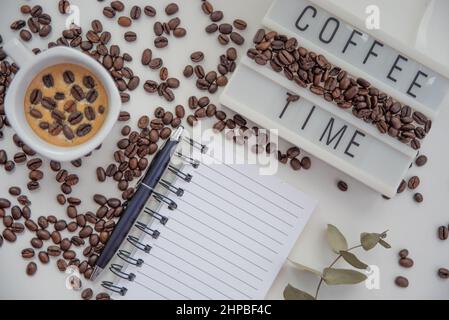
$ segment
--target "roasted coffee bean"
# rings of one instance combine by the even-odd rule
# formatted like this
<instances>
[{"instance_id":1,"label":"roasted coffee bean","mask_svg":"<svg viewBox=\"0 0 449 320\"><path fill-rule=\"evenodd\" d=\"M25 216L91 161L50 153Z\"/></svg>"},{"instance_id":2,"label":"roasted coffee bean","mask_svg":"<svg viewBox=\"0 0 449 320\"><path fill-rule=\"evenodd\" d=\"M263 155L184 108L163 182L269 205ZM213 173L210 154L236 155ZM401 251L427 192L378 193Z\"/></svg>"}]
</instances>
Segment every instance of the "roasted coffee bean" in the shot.
<instances>
[{"instance_id":1,"label":"roasted coffee bean","mask_svg":"<svg viewBox=\"0 0 449 320\"><path fill-rule=\"evenodd\" d=\"M160 132L160 138L164 140L170 137L172 132L170 128L168 127L163 128Z\"/></svg>"},{"instance_id":2,"label":"roasted coffee bean","mask_svg":"<svg viewBox=\"0 0 449 320\"><path fill-rule=\"evenodd\" d=\"M144 90L149 93L153 93L157 92L158 88L158 83L154 81L150 80L147 80L144 85Z\"/></svg>"},{"instance_id":3,"label":"roasted coffee bean","mask_svg":"<svg viewBox=\"0 0 449 320\"><path fill-rule=\"evenodd\" d=\"M92 229L90 226L86 226L84 227L80 230L79 235L81 238L85 238L89 237L92 233L93 230Z\"/></svg>"},{"instance_id":4,"label":"roasted coffee bean","mask_svg":"<svg viewBox=\"0 0 449 320\"><path fill-rule=\"evenodd\" d=\"M47 109L51 111L55 109L57 105L56 101L53 99L49 97L43 97L41 101L42 106Z\"/></svg>"},{"instance_id":5,"label":"roasted coffee bean","mask_svg":"<svg viewBox=\"0 0 449 320\"><path fill-rule=\"evenodd\" d=\"M125 7L124 3L118 0L116 0L111 2L111 7L116 11L122 12L123 11Z\"/></svg>"},{"instance_id":6,"label":"roasted coffee bean","mask_svg":"<svg viewBox=\"0 0 449 320\"><path fill-rule=\"evenodd\" d=\"M115 198L111 198L107 200L107 202L108 206L112 208L116 208L120 206L121 205L121 201L119 199Z\"/></svg>"},{"instance_id":7,"label":"roasted coffee bean","mask_svg":"<svg viewBox=\"0 0 449 320\"><path fill-rule=\"evenodd\" d=\"M185 36L187 32L186 29L185 29L181 27L178 27L174 29L173 34L176 38L181 38Z\"/></svg>"},{"instance_id":8,"label":"roasted coffee bean","mask_svg":"<svg viewBox=\"0 0 449 320\"><path fill-rule=\"evenodd\" d=\"M30 231L34 232L38 230L38 225L33 221L29 219L30 220L25 221L25 227Z\"/></svg>"},{"instance_id":9,"label":"roasted coffee bean","mask_svg":"<svg viewBox=\"0 0 449 320\"><path fill-rule=\"evenodd\" d=\"M168 39L166 37L162 36L159 36L155 38L154 43L155 47L161 49L161 48L165 48L168 44Z\"/></svg>"},{"instance_id":10,"label":"roasted coffee bean","mask_svg":"<svg viewBox=\"0 0 449 320\"><path fill-rule=\"evenodd\" d=\"M52 75L51 74L47 74L43 76L42 81L45 87L50 88L54 86L54 79Z\"/></svg>"},{"instance_id":11,"label":"roasted coffee bean","mask_svg":"<svg viewBox=\"0 0 449 320\"><path fill-rule=\"evenodd\" d=\"M300 153L300 149L299 148L295 146L296 147L292 147L287 150L287 156L292 159L293 158L298 157Z\"/></svg>"},{"instance_id":12,"label":"roasted coffee bean","mask_svg":"<svg viewBox=\"0 0 449 320\"><path fill-rule=\"evenodd\" d=\"M144 7L144 11L145 15L149 17L153 17L156 16L156 9L153 7L149 5L148 5Z\"/></svg>"},{"instance_id":13,"label":"roasted coffee bean","mask_svg":"<svg viewBox=\"0 0 449 320\"><path fill-rule=\"evenodd\" d=\"M139 118L138 123L138 127L141 129L147 128L149 124L150 120L148 116L143 116Z\"/></svg>"},{"instance_id":14,"label":"roasted coffee bean","mask_svg":"<svg viewBox=\"0 0 449 320\"><path fill-rule=\"evenodd\" d=\"M92 129L92 125L90 124L82 124L77 128L76 133L79 137L82 137L88 134L89 134Z\"/></svg>"},{"instance_id":15,"label":"roasted coffee bean","mask_svg":"<svg viewBox=\"0 0 449 320\"><path fill-rule=\"evenodd\" d=\"M303 159L302 157L301 163L301 167L306 170L310 169L311 165L311 159L308 157L304 157Z\"/></svg>"},{"instance_id":16,"label":"roasted coffee bean","mask_svg":"<svg viewBox=\"0 0 449 320\"><path fill-rule=\"evenodd\" d=\"M21 253L22 257L26 259L29 259L34 257L35 256L35 252L33 248L26 248L28 249L23 249Z\"/></svg>"},{"instance_id":17,"label":"roasted coffee bean","mask_svg":"<svg viewBox=\"0 0 449 320\"><path fill-rule=\"evenodd\" d=\"M175 89L179 87L180 83L178 79L174 78L168 78L166 82L169 88Z\"/></svg>"},{"instance_id":18,"label":"roasted coffee bean","mask_svg":"<svg viewBox=\"0 0 449 320\"><path fill-rule=\"evenodd\" d=\"M118 18L118 24L123 27L130 27L132 24L132 20L131 18L124 16L122 16Z\"/></svg>"},{"instance_id":19,"label":"roasted coffee bean","mask_svg":"<svg viewBox=\"0 0 449 320\"><path fill-rule=\"evenodd\" d=\"M239 45L243 45L244 43L244 39L240 34L236 32L232 32L230 35L230 39L236 44Z\"/></svg>"},{"instance_id":20,"label":"roasted coffee bean","mask_svg":"<svg viewBox=\"0 0 449 320\"><path fill-rule=\"evenodd\" d=\"M26 14L30 14L31 10L31 7L28 5L22 5L20 8L21 13Z\"/></svg>"},{"instance_id":21,"label":"roasted coffee bean","mask_svg":"<svg viewBox=\"0 0 449 320\"><path fill-rule=\"evenodd\" d=\"M193 52L190 56L190 57L192 61L193 62L197 63L201 62L204 58L204 53L200 51L195 51L197 52Z\"/></svg>"},{"instance_id":22,"label":"roasted coffee bean","mask_svg":"<svg viewBox=\"0 0 449 320\"><path fill-rule=\"evenodd\" d=\"M216 23L213 23L209 25L205 28L206 33L210 33L208 34L215 33L218 29L219 28L218 25Z\"/></svg>"},{"instance_id":23,"label":"roasted coffee bean","mask_svg":"<svg viewBox=\"0 0 449 320\"><path fill-rule=\"evenodd\" d=\"M410 258L401 258L399 261L399 265L405 268L409 268L413 267L414 263L414 261Z\"/></svg>"},{"instance_id":24,"label":"roasted coffee bean","mask_svg":"<svg viewBox=\"0 0 449 320\"><path fill-rule=\"evenodd\" d=\"M49 260L49 256L47 252L42 251L38 253L38 257L40 261L42 264L46 264L48 263L50 259Z\"/></svg>"},{"instance_id":25,"label":"roasted coffee bean","mask_svg":"<svg viewBox=\"0 0 449 320\"><path fill-rule=\"evenodd\" d=\"M32 262L28 263L28 264L26 268L26 274L29 276L33 276L37 271L37 267L36 263Z\"/></svg>"},{"instance_id":26,"label":"roasted coffee bean","mask_svg":"<svg viewBox=\"0 0 449 320\"><path fill-rule=\"evenodd\" d=\"M152 53L151 49L148 49L148 48L144 50L142 54L141 63L144 65L148 65L152 59Z\"/></svg>"},{"instance_id":27,"label":"roasted coffee bean","mask_svg":"<svg viewBox=\"0 0 449 320\"><path fill-rule=\"evenodd\" d=\"M41 239L37 238L32 238L30 244L31 242L32 247L36 249L38 249L42 248L43 244L43 241Z\"/></svg>"},{"instance_id":28,"label":"roasted coffee bean","mask_svg":"<svg viewBox=\"0 0 449 320\"><path fill-rule=\"evenodd\" d=\"M66 251L70 249L72 245L72 243L69 239L65 238L63 239L62 239L60 243L60 247L62 251Z\"/></svg>"},{"instance_id":29,"label":"roasted coffee bean","mask_svg":"<svg viewBox=\"0 0 449 320\"><path fill-rule=\"evenodd\" d=\"M348 186L346 182L339 180L341 181L338 181L337 185L340 190L344 192L348 190Z\"/></svg>"},{"instance_id":30,"label":"roasted coffee bean","mask_svg":"<svg viewBox=\"0 0 449 320\"><path fill-rule=\"evenodd\" d=\"M51 234L51 238L53 242L54 243L59 245L61 243L62 239L60 232L55 230Z\"/></svg>"},{"instance_id":31,"label":"roasted coffee bean","mask_svg":"<svg viewBox=\"0 0 449 320\"><path fill-rule=\"evenodd\" d=\"M238 19L237 19L233 21L233 26L239 30L245 30L247 26L247 24L244 20Z\"/></svg>"},{"instance_id":32,"label":"roasted coffee bean","mask_svg":"<svg viewBox=\"0 0 449 320\"><path fill-rule=\"evenodd\" d=\"M141 14L142 11L140 7L135 5L135 6L132 7L130 11L130 17L134 20L138 20L140 18Z\"/></svg>"},{"instance_id":33,"label":"roasted coffee bean","mask_svg":"<svg viewBox=\"0 0 449 320\"><path fill-rule=\"evenodd\" d=\"M449 277L449 270L446 268L439 268L438 271L438 276L442 279L448 279Z\"/></svg>"},{"instance_id":34,"label":"roasted coffee bean","mask_svg":"<svg viewBox=\"0 0 449 320\"><path fill-rule=\"evenodd\" d=\"M198 121L196 117L192 115L189 115L187 118L187 122L190 126L194 126L196 125Z\"/></svg>"},{"instance_id":35,"label":"roasted coffee bean","mask_svg":"<svg viewBox=\"0 0 449 320\"><path fill-rule=\"evenodd\" d=\"M69 222L71 223L67 224L67 230L70 232L74 232L78 229L78 225L77 223L73 221L74 222Z\"/></svg>"},{"instance_id":36,"label":"roasted coffee bean","mask_svg":"<svg viewBox=\"0 0 449 320\"><path fill-rule=\"evenodd\" d=\"M35 181L37 181L42 180L44 175L42 171L38 170L34 170L30 172L29 175L30 180Z\"/></svg>"},{"instance_id":37,"label":"roasted coffee bean","mask_svg":"<svg viewBox=\"0 0 449 320\"><path fill-rule=\"evenodd\" d=\"M13 186L8 189L9 194L13 196L17 196L16 197L20 195L21 193L21 191L20 187Z\"/></svg>"},{"instance_id":38,"label":"roasted coffee bean","mask_svg":"<svg viewBox=\"0 0 449 320\"><path fill-rule=\"evenodd\" d=\"M420 156L416 158L415 163L418 167L420 167L424 166L427 162L428 159L427 158L425 155L420 155Z\"/></svg>"},{"instance_id":39,"label":"roasted coffee bean","mask_svg":"<svg viewBox=\"0 0 449 320\"><path fill-rule=\"evenodd\" d=\"M50 234L47 230L46 230L41 229L36 232L37 237L42 240L49 240L51 235Z\"/></svg>"},{"instance_id":40,"label":"roasted coffee bean","mask_svg":"<svg viewBox=\"0 0 449 320\"><path fill-rule=\"evenodd\" d=\"M0 150L0 165L5 165L8 159L7 154L5 150Z\"/></svg>"},{"instance_id":41,"label":"roasted coffee bean","mask_svg":"<svg viewBox=\"0 0 449 320\"><path fill-rule=\"evenodd\" d=\"M93 295L93 290L89 288L85 289L84 289L81 294L81 298L84 300L88 300L92 299Z\"/></svg>"},{"instance_id":42,"label":"roasted coffee bean","mask_svg":"<svg viewBox=\"0 0 449 320\"><path fill-rule=\"evenodd\" d=\"M4 167L7 172L9 172L13 171L15 167L15 163L12 161L7 161L4 166Z\"/></svg>"},{"instance_id":43,"label":"roasted coffee bean","mask_svg":"<svg viewBox=\"0 0 449 320\"><path fill-rule=\"evenodd\" d=\"M55 227L56 232L57 231L62 231L67 228L67 224L66 221L62 220L60 220L56 222L54 227Z\"/></svg>"},{"instance_id":44,"label":"roasted coffee bean","mask_svg":"<svg viewBox=\"0 0 449 320\"><path fill-rule=\"evenodd\" d=\"M47 254L52 257L56 257L61 255L61 250L59 246L52 245L47 248Z\"/></svg>"},{"instance_id":45,"label":"roasted coffee bean","mask_svg":"<svg viewBox=\"0 0 449 320\"><path fill-rule=\"evenodd\" d=\"M66 271L67 267L68 266L66 261L63 259L58 259L56 265L57 263L57 267L59 271L64 272Z\"/></svg>"},{"instance_id":46,"label":"roasted coffee bean","mask_svg":"<svg viewBox=\"0 0 449 320\"><path fill-rule=\"evenodd\" d=\"M124 39L128 42L133 42L137 40L137 34L135 32L129 31L124 34Z\"/></svg>"},{"instance_id":47,"label":"roasted coffee bean","mask_svg":"<svg viewBox=\"0 0 449 320\"><path fill-rule=\"evenodd\" d=\"M63 258L67 260L71 260L76 258L76 254L75 251L71 250L68 250L63 253Z\"/></svg>"},{"instance_id":48,"label":"roasted coffee bean","mask_svg":"<svg viewBox=\"0 0 449 320\"><path fill-rule=\"evenodd\" d=\"M180 26L181 22L180 18L177 17L175 18L170 19L166 25L168 26L169 30L174 30Z\"/></svg>"},{"instance_id":49,"label":"roasted coffee bean","mask_svg":"<svg viewBox=\"0 0 449 320\"><path fill-rule=\"evenodd\" d=\"M230 40L229 36L222 34L220 34L217 38L219 43L222 45L226 45L228 44Z\"/></svg>"},{"instance_id":50,"label":"roasted coffee bean","mask_svg":"<svg viewBox=\"0 0 449 320\"><path fill-rule=\"evenodd\" d=\"M408 279L402 276L399 276L395 278L395 284L399 287L404 288L408 287L409 283Z\"/></svg>"},{"instance_id":51,"label":"roasted coffee bean","mask_svg":"<svg viewBox=\"0 0 449 320\"><path fill-rule=\"evenodd\" d=\"M231 24L225 23L223 23L219 25L219 29L218 29L220 33L228 35L229 33L230 35L233 30L233 26Z\"/></svg>"},{"instance_id":52,"label":"roasted coffee bean","mask_svg":"<svg viewBox=\"0 0 449 320\"><path fill-rule=\"evenodd\" d=\"M128 82L127 86L128 90L132 91L136 89L139 85L140 81L140 78L137 76L133 76Z\"/></svg>"},{"instance_id":53,"label":"roasted coffee bean","mask_svg":"<svg viewBox=\"0 0 449 320\"><path fill-rule=\"evenodd\" d=\"M25 28L26 22L23 20L17 20L13 22L10 26L11 29L14 30L19 30L23 28L24 26Z\"/></svg>"},{"instance_id":54,"label":"roasted coffee bean","mask_svg":"<svg viewBox=\"0 0 449 320\"><path fill-rule=\"evenodd\" d=\"M42 91L38 89L33 89L30 95L30 103L32 104L36 104L40 103L40 102L42 98Z\"/></svg>"},{"instance_id":55,"label":"roasted coffee bean","mask_svg":"<svg viewBox=\"0 0 449 320\"><path fill-rule=\"evenodd\" d=\"M177 4L175 3L171 3L166 6L165 11L167 15L172 15L178 12L179 8Z\"/></svg>"},{"instance_id":56,"label":"roasted coffee bean","mask_svg":"<svg viewBox=\"0 0 449 320\"><path fill-rule=\"evenodd\" d=\"M105 170L101 167L99 167L96 169L96 173L98 181L103 182L106 180L106 174Z\"/></svg>"},{"instance_id":57,"label":"roasted coffee bean","mask_svg":"<svg viewBox=\"0 0 449 320\"><path fill-rule=\"evenodd\" d=\"M397 190L397 192L398 194L404 192L406 190L407 186L407 182L404 180L402 180Z\"/></svg>"},{"instance_id":58,"label":"roasted coffee bean","mask_svg":"<svg viewBox=\"0 0 449 320\"><path fill-rule=\"evenodd\" d=\"M163 60L160 58L154 58L156 59L152 59L148 65L150 68L151 69L156 70L162 67L163 63Z\"/></svg>"},{"instance_id":59,"label":"roasted coffee bean","mask_svg":"<svg viewBox=\"0 0 449 320\"><path fill-rule=\"evenodd\" d=\"M85 94L83 90L79 85L76 84L72 86L71 91L72 96L78 101L80 101L84 99L85 98Z\"/></svg>"},{"instance_id":60,"label":"roasted coffee bean","mask_svg":"<svg viewBox=\"0 0 449 320\"><path fill-rule=\"evenodd\" d=\"M129 112L125 111L121 111L118 118L118 121L128 121L130 119L130 115Z\"/></svg>"},{"instance_id":61,"label":"roasted coffee bean","mask_svg":"<svg viewBox=\"0 0 449 320\"><path fill-rule=\"evenodd\" d=\"M0 198L0 209L10 208L9 207L11 206L11 202L7 199L3 198Z\"/></svg>"},{"instance_id":62,"label":"roasted coffee bean","mask_svg":"<svg viewBox=\"0 0 449 320\"><path fill-rule=\"evenodd\" d=\"M86 225L87 221L85 215L78 215L76 218L76 223L79 225L77 226L84 227Z\"/></svg>"},{"instance_id":63,"label":"roasted coffee bean","mask_svg":"<svg viewBox=\"0 0 449 320\"><path fill-rule=\"evenodd\" d=\"M48 228L49 224L46 217L42 216L41 215L38 219L38 225L43 229L44 229Z\"/></svg>"},{"instance_id":64,"label":"roasted coffee bean","mask_svg":"<svg viewBox=\"0 0 449 320\"><path fill-rule=\"evenodd\" d=\"M162 67L164 68L161 68L159 73L159 77L162 81L166 81L168 77L168 69L166 67Z\"/></svg>"},{"instance_id":65,"label":"roasted coffee bean","mask_svg":"<svg viewBox=\"0 0 449 320\"><path fill-rule=\"evenodd\" d=\"M217 22L223 19L223 12L221 11L215 11L211 13L210 16L211 21L216 22Z\"/></svg>"},{"instance_id":66,"label":"roasted coffee bean","mask_svg":"<svg viewBox=\"0 0 449 320\"><path fill-rule=\"evenodd\" d=\"M419 203L423 202L424 198L423 200L423 195L420 193L415 193L414 196L414 200L418 203Z\"/></svg>"},{"instance_id":67,"label":"roasted coffee bean","mask_svg":"<svg viewBox=\"0 0 449 320\"><path fill-rule=\"evenodd\" d=\"M440 240L446 240L448 238L449 234L449 230L447 226L440 226L438 229L438 236Z\"/></svg>"},{"instance_id":68,"label":"roasted coffee bean","mask_svg":"<svg viewBox=\"0 0 449 320\"><path fill-rule=\"evenodd\" d=\"M420 184L420 180L419 177L415 176L413 176L413 177L409 179L408 184L408 188L412 190L416 189L419 185Z\"/></svg>"},{"instance_id":69,"label":"roasted coffee bean","mask_svg":"<svg viewBox=\"0 0 449 320\"><path fill-rule=\"evenodd\" d=\"M409 256L409 251L407 249L403 249L399 251L399 254L398 254L400 258L407 258L408 254Z\"/></svg>"},{"instance_id":70,"label":"roasted coffee bean","mask_svg":"<svg viewBox=\"0 0 449 320\"><path fill-rule=\"evenodd\" d=\"M96 295L96 300L109 300L111 299L109 294L107 293L103 292Z\"/></svg>"},{"instance_id":71,"label":"roasted coffee bean","mask_svg":"<svg viewBox=\"0 0 449 320\"><path fill-rule=\"evenodd\" d=\"M94 201L101 206L105 205L107 202L107 198L104 196L99 194L95 194L93 198Z\"/></svg>"}]
</instances>

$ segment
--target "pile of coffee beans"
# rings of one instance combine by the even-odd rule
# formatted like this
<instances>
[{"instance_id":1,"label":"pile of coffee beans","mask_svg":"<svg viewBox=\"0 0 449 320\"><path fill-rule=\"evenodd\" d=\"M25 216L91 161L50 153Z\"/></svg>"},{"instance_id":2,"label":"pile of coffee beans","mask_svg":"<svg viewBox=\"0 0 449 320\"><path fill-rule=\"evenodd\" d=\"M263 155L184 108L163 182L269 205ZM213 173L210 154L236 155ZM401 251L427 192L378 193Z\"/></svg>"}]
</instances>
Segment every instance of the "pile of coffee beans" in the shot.
<instances>
[{"instance_id":1,"label":"pile of coffee beans","mask_svg":"<svg viewBox=\"0 0 449 320\"><path fill-rule=\"evenodd\" d=\"M31 7L28 5L22 5L20 8L20 12L25 15L31 16L26 21L23 19L16 20L10 24L10 28L15 31L19 31L20 38L26 42L30 41L32 38L32 34L38 34L41 38L45 38L51 33L52 29L51 23L52 19L50 15L44 12L42 6L38 5Z\"/></svg>"},{"instance_id":2,"label":"pile of coffee beans","mask_svg":"<svg viewBox=\"0 0 449 320\"><path fill-rule=\"evenodd\" d=\"M0 110L0 139L4 138L3 137L3 129L9 125L5 116L4 107L4 102L6 93L9 86L12 80L19 69L15 63L11 63L6 60L5 61L6 55L0 47ZM0 152L0 165L5 165L5 169L8 168L12 170L13 168L13 163L9 162L9 163L5 152ZM7 162L9 164L6 166Z\"/></svg>"},{"instance_id":3,"label":"pile of coffee beans","mask_svg":"<svg viewBox=\"0 0 449 320\"><path fill-rule=\"evenodd\" d=\"M255 46L247 51L247 55L258 64L263 66L268 65L276 72L282 72L287 79L294 82L302 88L307 88L313 93L321 96L327 101L332 102L340 108L351 110L354 116L377 127L378 131L382 134L387 134L410 146L417 151L421 146L420 142L430 130L432 122L422 113L402 104L373 86L365 79L353 77L339 67L331 65L323 55L319 55L301 46L296 38L290 38L273 31L268 32L263 29L259 29L253 40Z\"/></svg>"},{"instance_id":4,"label":"pile of coffee beans","mask_svg":"<svg viewBox=\"0 0 449 320\"><path fill-rule=\"evenodd\" d=\"M236 48L231 47L226 50L226 53L220 56L217 68L217 72L213 70L207 73L201 65L197 65L194 67L187 65L184 69L183 73L186 78L190 78L193 74L197 77L196 86L199 90L207 91L211 94L217 93L218 88L226 86L228 82L227 74L231 73L235 70L237 57L238 57ZM195 52L191 54L191 62L198 63L204 59L204 54L201 52Z\"/></svg>"},{"instance_id":5,"label":"pile of coffee beans","mask_svg":"<svg viewBox=\"0 0 449 320\"><path fill-rule=\"evenodd\" d=\"M224 16L223 12L218 10L214 10L213 6L210 2L206 0L202 0L202 4L201 7L203 12L208 15L212 23L208 25L205 29L206 33L211 34L215 34L218 30L219 35L217 37L218 42L222 45L228 45L231 41L237 45L243 45L245 40L243 36L235 30L243 31L247 28L247 24L244 20L240 19L235 19L232 24L228 23L219 23L223 20Z\"/></svg>"},{"instance_id":6,"label":"pile of coffee beans","mask_svg":"<svg viewBox=\"0 0 449 320\"><path fill-rule=\"evenodd\" d=\"M130 95L125 91L134 91L139 85L141 79L125 64L132 61L132 57L129 53L121 52L120 46L112 44L108 47L111 37L111 33L103 29L102 23L98 20L91 21L91 29L87 31L83 36L82 28L77 26L63 31L61 36L54 42L50 42L48 45L49 48L60 45L65 46L69 46L75 48L79 48L85 53L97 60L112 76L118 89L119 89L122 102L125 103L130 100ZM37 54L41 51L36 47L33 51Z\"/></svg>"},{"instance_id":7,"label":"pile of coffee beans","mask_svg":"<svg viewBox=\"0 0 449 320\"><path fill-rule=\"evenodd\" d=\"M170 36L172 33L175 38L180 38L184 37L187 33L186 29L180 26L181 24L181 19L178 17L173 17L168 22L164 22L156 21L153 26L153 30L155 35L154 43L155 47L160 49L168 46L169 41L166 36ZM179 10L178 4L172 3L167 5L165 9L165 13L169 16L176 14Z\"/></svg>"},{"instance_id":8,"label":"pile of coffee beans","mask_svg":"<svg viewBox=\"0 0 449 320\"><path fill-rule=\"evenodd\" d=\"M413 197L415 201L415 202L420 203L424 201L424 198L421 192L416 192L416 190L420 186L421 182L420 178L417 176L413 176L408 179L408 181L404 180L402 180L397 190L398 194L402 193L407 189L408 189L414 192ZM424 155L418 155L415 160L415 165L418 167L422 167L427 163L427 159L429 159Z\"/></svg>"},{"instance_id":9,"label":"pile of coffee beans","mask_svg":"<svg viewBox=\"0 0 449 320\"><path fill-rule=\"evenodd\" d=\"M406 249L403 249L398 252L399 257L399 265L404 268L409 268L413 267L414 263L414 262L409 256L409 251ZM398 287L405 288L409 286L409 281L406 277L402 276L397 276L395 279L395 283Z\"/></svg>"}]
</instances>

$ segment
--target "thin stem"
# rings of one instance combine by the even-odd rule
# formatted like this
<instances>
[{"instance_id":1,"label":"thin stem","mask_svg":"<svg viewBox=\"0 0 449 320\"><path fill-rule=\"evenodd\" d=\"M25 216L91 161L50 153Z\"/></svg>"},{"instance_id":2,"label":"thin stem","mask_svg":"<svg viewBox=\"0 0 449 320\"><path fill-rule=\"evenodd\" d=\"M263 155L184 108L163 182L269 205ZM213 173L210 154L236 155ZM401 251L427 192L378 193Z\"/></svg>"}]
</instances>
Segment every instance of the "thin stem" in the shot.
<instances>
[{"instance_id":1,"label":"thin stem","mask_svg":"<svg viewBox=\"0 0 449 320\"><path fill-rule=\"evenodd\" d=\"M321 286L324 280L323 277L321 277L316 290L315 296L315 300L317 300L318 294ZM335 265L342 256L343 255L339 254L334 261L330 264L328 268L330 268ZM358 248L362 247L362 245L358 245L353 247L352 247L346 250L348 252Z\"/></svg>"}]
</instances>

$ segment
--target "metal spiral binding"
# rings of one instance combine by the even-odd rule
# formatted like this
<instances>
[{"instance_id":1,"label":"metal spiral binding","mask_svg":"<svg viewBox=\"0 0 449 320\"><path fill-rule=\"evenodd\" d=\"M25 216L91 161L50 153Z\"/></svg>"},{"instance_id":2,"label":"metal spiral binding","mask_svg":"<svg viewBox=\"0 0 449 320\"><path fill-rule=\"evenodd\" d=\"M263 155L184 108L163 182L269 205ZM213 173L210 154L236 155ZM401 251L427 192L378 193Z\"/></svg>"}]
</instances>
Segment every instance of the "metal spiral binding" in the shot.
<instances>
[{"instance_id":1,"label":"metal spiral binding","mask_svg":"<svg viewBox=\"0 0 449 320\"><path fill-rule=\"evenodd\" d=\"M200 143L190 138L184 137L184 141L185 141L191 145L191 146L200 150L202 154L207 152L207 146Z\"/></svg>"},{"instance_id":2,"label":"metal spiral binding","mask_svg":"<svg viewBox=\"0 0 449 320\"><path fill-rule=\"evenodd\" d=\"M187 182L190 182L192 178L192 175L188 174L186 174L177 168L171 165L169 165L168 170L175 174L178 177L183 180Z\"/></svg>"},{"instance_id":3,"label":"metal spiral binding","mask_svg":"<svg viewBox=\"0 0 449 320\"><path fill-rule=\"evenodd\" d=\"M145 207L144 212L148 214L159 221L162 225L164 225L168 222L168 218L164 216L163 216L157 212L147 207Z\"/></svg>"},{"instance_id":4,"label":"metal spiral binding","mask_svg":"<svg viewBox=\"0 0 449 320\"><path fill-rule=\"evenodd\" d=\"M117 254L118 257L129 264L139 267L145 262L141 259L136 259L132 257L130 252L125 250L119 250Z\"/></svg>"},{"instance_id":5,"label":"metal spiral binding","mask_svg":"<svg viewBox=\"0 0 449 320\"><path fill-rule=\"evenodd\" d=\"M157 201L166 203L167 204L169 209L171 210L175 210L177 207L177 206L176 202L175 202L166 196L162 194L157 192L153 192L152 196L157 200Z\"/></svg>"},{"instance_id":6,"label":"metal spiral binding","mask_svg":"<svg viewBox=\"0 0 449 320\"><path fill-rule=\"evenodd\" d=\"M128 290L126 287L121 287L114 285L114 283L110 281L103 281L101 285L103 287L106 289L119 294L122 296L125 296Z\"/></svg>"},{"instance_id":7,"label":"metal spiral binding","mask_svg":"<svg viewBox=\"0 0 449 320\"><path fill-rule=\"evenodd\" d=\"M167 189L168 190L175 194L179 197L183 196L184 192L184 189L175 187L173 184L164 179L161 179L159 183L161 185Z\"/></svg>"},{"instance_id":8,"label":"metal spiral binding","mask_svg":"<svg viewBox=\"0 0 449 320\"><path fill-rule=\"evenodd\" d=\"M127 241L131 244L138 249L148 253L150 252L152 248L150 245L141 243L138 238L130 235L127 237Z\"/></svg>"},{"instance_id":9,"label":"metal spiral binding","mask_svg":"<svg viewBox=\"0 0 449 320\"><path fill-rule=\"evenodd\" d=\"M133 281L135 278L136 277L134 273L126 273L122 271L123 267L122 265L114 264L112 264L109 269L109 270L117 276L121 278L129 281Z\"/></svg>"},{"instance_id":10,"label":"metal spiral binding","mask_svg":"<svg viewBox=\"0 0 449 320\"><path fill-rule=\"evenodd\" d=\"M153 239L157 239L159 237L160 233L158 230L155 230L150 228L145 224L141 222L137 222L135 226L140 230L142 231L153 238Z\"/></svg>"},{"instance_id":11,"label":"metal spiral binding","mask_svg":"<svg viewBox=\"0 0 449 320\"><path fill-rule=\"evenodd\" d=\"M180 152L178 152L177 151L176 156L180 158L185 162L191 165L192 165L193 168L198 168L200 163L199 161L192 158L184 155Z\"/></svg>"}]
</instances>

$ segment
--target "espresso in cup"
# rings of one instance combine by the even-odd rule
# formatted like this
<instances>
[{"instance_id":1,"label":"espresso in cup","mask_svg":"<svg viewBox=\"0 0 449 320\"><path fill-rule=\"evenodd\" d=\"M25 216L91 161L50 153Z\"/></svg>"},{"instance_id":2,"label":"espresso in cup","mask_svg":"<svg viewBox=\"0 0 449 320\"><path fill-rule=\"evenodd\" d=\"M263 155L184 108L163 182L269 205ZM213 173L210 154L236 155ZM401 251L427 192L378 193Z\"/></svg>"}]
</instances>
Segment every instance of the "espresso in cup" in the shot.
<instances>
[{"instance_id":1,"label":"espresso in cup","mask_svg":"<svg viewBox=\"0 0 449 320\"><path fill-rule=\"evenodd\" d=\"M24 101L24 108L27 122L38 137L55 146L69 147L79 145L91 139L101 128L108 114L108 98L105 88L101 82L91 71L77 64L57 64L44 69L36 75L27 88Z\"/></svg>"}]
</instances>

